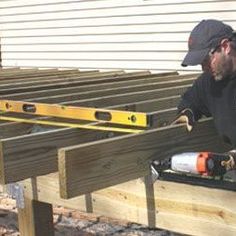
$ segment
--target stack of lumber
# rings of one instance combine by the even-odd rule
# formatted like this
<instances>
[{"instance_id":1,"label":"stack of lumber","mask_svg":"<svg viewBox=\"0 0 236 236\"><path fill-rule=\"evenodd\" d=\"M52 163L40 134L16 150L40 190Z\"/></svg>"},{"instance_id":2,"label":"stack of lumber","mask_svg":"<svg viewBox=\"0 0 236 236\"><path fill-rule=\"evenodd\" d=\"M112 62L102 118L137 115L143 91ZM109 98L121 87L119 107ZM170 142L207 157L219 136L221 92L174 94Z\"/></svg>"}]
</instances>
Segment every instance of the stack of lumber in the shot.
<instances>
[{"instance_id":1,"label":"stack of lumber","mask_svg":"<svg viewBox=\"0 0 236 236\"><path fill-rule=\"evenodd\" d=\"M182 233L196 235L236 235L235 193L233 190L225 190L165 181L158 181L153 184L150 180L149 162L154 159L162 159L173 154L188 151L209 151L222 152L230 148L223 144L216 132L211 118L199 121L192 133L188 133L184 125L169 125L176 114L176 106L180 99L180 95L196 80L197 74L180 75L173 73L152 74L147 71L135 72L113 71L109 72L49 69L45 70L13 68L0 70L0 93L1 99L6 99L36 102L135 111L147 113L153 120L152 127L139 134L126 134L117 132L80 129L48 127L47 131L34 132L35 124L29 124L1 121L0 126L0 181L2 185L22 181L25 192L25 202L26 208L33 205L33 211L37 209L38 214L50 211L50 204L56 204L113 217L158 227ZM27 235L30 227L24 226L29 216L35 217L25 209L19 209L19 220L22 235Z\"/></svg>"}]
</instances>

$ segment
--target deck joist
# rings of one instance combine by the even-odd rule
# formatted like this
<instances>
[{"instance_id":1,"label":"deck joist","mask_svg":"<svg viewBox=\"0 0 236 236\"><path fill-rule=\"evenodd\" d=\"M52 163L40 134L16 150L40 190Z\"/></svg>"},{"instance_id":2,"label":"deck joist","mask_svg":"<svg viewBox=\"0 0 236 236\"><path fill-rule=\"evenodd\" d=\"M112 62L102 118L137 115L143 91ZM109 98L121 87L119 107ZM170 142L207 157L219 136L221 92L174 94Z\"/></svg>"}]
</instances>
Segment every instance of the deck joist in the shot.
<instances>
[{"instance_id":1,"label":"deck joist","mask_svg":"<svg viewBox=\"0 0 236 236\"><path fill-rule=\"evenodd\" d=\"M37 190L33 198L38 201L53 204L58 204L87 211L159 227L182 233L197 235L217 235L221 234L228 235L236 234L235 195L234 189L228 190L179 183L169 182L161 180L152 185L149 178L150 173L149 164L152 159L158 158L162 159L173 154L186 151L217 151L221 152L229 149L218 136L211 119L204 119L200 121L192 132L188 133L183 125L170 125L176 114L176 107L180 99L181 94L193 83L198 74L180 75L173 73L152 74L147 71L135 72L113 71L109 72L49 69L45 70L13 68L0 70L0 94L2 99L40 102L117 109L144 112L153 117L152 127L140 134L125 134L117 132L99 131L83 129L59 128L54 126L45 128L37 125L12 122L0 122L0 184L7 184L20 181L25 185L25 194L32 199L32 180ZM22 117L26 116L18 114L7 114ZM53 120L44 116L43 120Z\"/></svg>"}]
</instances>

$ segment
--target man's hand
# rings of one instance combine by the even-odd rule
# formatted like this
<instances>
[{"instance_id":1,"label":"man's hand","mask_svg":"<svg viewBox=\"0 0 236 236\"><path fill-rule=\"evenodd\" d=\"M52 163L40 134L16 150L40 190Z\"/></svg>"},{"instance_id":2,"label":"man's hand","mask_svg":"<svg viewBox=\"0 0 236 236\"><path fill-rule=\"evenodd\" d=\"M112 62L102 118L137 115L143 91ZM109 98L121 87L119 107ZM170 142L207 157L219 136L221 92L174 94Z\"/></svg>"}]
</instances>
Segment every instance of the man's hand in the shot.
<instances>
[{"instance_id":1,"label":"man's hand","mask_svg":"<svg viewBox=\"0 0 236 236\"><path fill-rule=\"evenodd\" d=\"M224 165L227 171L232 170L236 170L236 150L232 150L227 153L227 154L229 158L228 161L222 161L221 164L223 167Z\"/></svg>"},{"instance_id":2,"label":"man's hand","mask_svg":"<svg viewBox=\"0 0 236 236\"><path fill-rule=\"evenodd\" d=\"M176 124L182 123L186 123L187 130L190 132L191 131L192 131L194 124L195 121L193 113L191 109L184 109L184 110L180 112L180 113L171 124L171 125Z\"/></svg>"}]
</instances>

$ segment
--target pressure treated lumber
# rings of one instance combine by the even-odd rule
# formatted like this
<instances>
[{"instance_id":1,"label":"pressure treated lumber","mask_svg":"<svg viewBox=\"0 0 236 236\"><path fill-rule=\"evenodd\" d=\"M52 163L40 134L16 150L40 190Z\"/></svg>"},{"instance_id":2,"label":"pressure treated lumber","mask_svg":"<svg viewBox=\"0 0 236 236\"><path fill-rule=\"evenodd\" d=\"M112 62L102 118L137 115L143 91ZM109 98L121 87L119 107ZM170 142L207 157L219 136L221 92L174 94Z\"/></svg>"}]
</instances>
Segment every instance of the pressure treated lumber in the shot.
<instances>
[{"instance_id":1,"label":"pressure treated lumber","mask_svg":"<svg viewBox=\"0 0 236 236\"><path fill-rule=\"evenodd\" d=\"M40 73L42 70L42 73L51 73L56 72L59 70L57 69L44 69L40 70L35 68L31 69L33 68L26 69L16 68L10 68L6 69L8 68L3 69L5 68L0 68L0 78L4 78L8 76L15 76L17 77L19 75L24 75L29 76L27 75L31 76L33 74Z\"/></svg>"},{"instance_id":2,"label":"pressure treated lumber","mask_svg":"<svg viewBox=\"0 0 236 236\"><path fill-rule=\"evenodd\" d=\"M147 76L149 77L141 76L145 78L139 79L134 79L130 80L128 79L134 75L130 74L129 73L129 78L126 80L119 81L115 83L111 82L98 84L84 85L76 86L68 88L54 89L43 90L30 92L20 93L11 94L3 95L2 98L4 99L8 99L10 98L16 100L28 99L33 98L60 95L71 93L70 94L81 92L95 91L96 90L114 88L130 86L136 86L142 84L144 85L148 83L161 82L163 83L168 81L177 80L181 80L191 78L196 78L196 75L191 75L193 74L181 76L166 76L162 77L158 76L153 77ZM142 75L134 74L138 77Z\"/></svg>"},{"instance_id":3,"label":"pressure treated lumber","mask_svg":"<svg viewBox=\"0 0 236 236\"><path fill-rule=\"evenodd\" d=\"M68 144L63 141L66 137L71 135L69 131L65 133L60 130L55 131L38 135L31 135L6 139L1 140L3 144L2 149L1 162L2 183L7 183L16 181L25 178L30 177L41 174L46 174L57 170L57 164L55 164L56 154L56 148L62 145L72 145L81 142L98 140L96 138L86 139L86 135L82 135L85 139L78 141L78 135L74 132L74 136L70 138L66 138ZM53 139L53 132L57 132L59 133L54 133L57 138ZM162 123L160 115L158 121ZM13 147L8 149L8 144ZM56 142L59 142L59 146L57 146ZM35 146L34 142L38 144ZM163 95L165 94L167 95L166 91ZM126 101L125 99L120 101ZM172 112L172 118L174 113ZM164 120L163 123L167 123ZM52 138L54 142L51 142ZM24 151L22 145L24 145ZM8 150L11 150L9 154ZM18 151L18 146L20 148ZM14 132L14 129L11 130ZM97 134L94 135L97 137ZM72 142L69 140L73 140ZM47 146L50 145L50 147ZM37 165L34 164L37 163Z\"/></svg>"},{"instance_id":4,"label":"pressure treated lumber","mask_svg":"<svg viewBox=\"0 0 236 236\"><path fill-rule=\"evenodd\" d=\"M95 107L104 107L113 106L125 103L134 103L146 100L158 99L161 98L173 96L182 94L188 88L192 85L191 84L187 84L187 85L178 86L167 88L163 88L145 91L131 92L123 94L118 94L110 95L99 97L95 97L76 100L65 102L61 102L61 104L68 105L80 106ZM44 100L45 103L50 103L50 98ZM31 99L28 101L33 101L35 100Z\"/></svg>"},{"instance_id":5,"label":"pressure treated lumber","mask_svg":"<svg viewBox=\"0 0 236 236\"><path fill-rule=\"evenodd\" d=\"M2 74L0 69L0 77L1 81L14 79L15 80L24 80L28 78L33 80L38 78L39 77L56 76L60 77L61 76L71 76L79 74L94 72L98 72L98 70L82 71L76 70L78 69L62 70L53 69L45 70L33 70L29 71L22 69L20 71L14 72L2 72Z\"/></svg>"},{"instance_id":6,"label":"pressure treated lumber","mask_svg":"<svg viewBox=\"0 0 236 236\"><path fill-rule=\"evenodd\" d=\"M69 86L70 84L75 85L81 82L80 79L103 77L108 78L110 77L119 75L125 73L122 71L116 71L112 72L103 72L88 74L84 74L71 77L66 77L62 76L62 78L57 78L45 80L41 81L42 80L32 81L30 79L25 82L15 82L14 84L14 88L19 90L24 88L24 89L28 88L29 89L27 90L32 89L33 92L33 88L37 87L39 88L44 87L55 88L59 88L65 86ZM0 84L0 92L8 90L7 89L11 90L12 83L10 82L5 84L4 81Z\"/></svg>"},{"instance_id":7,"label":"pressure treated lumber","mask_svg":"<svg viewBox=\"0 0 236 236\"><path fill-rule=\"evenodd\" d=\"M236 199L236 192L197 186L164 181L158 180L153 186L155 208L148 210L146 200L152 196L146 194L146 187L144 182L140 179L136 179L122 184L117 185L98 191L91 193L93 213L104 215L110 217L121 219L148 225L148 213L155 219L155 226L161 228L174 231L185 234L201 236L218 235L236 235ZM54 173L49 175L37 177L38 200L84 211L86 211L86 199L84 195L66 200L60 198L58 191L58 173ZM26 186L30 183L28 179L23 182Z\"/></svg>"},{"instance_id":8,"label":"pressure treated lumber","mask_svg":"<svg viewBox=\"0 0 236 236\"><path fill-rule=\"evenodd\" d=\"M135 72L125 73L122 71L99 72L90 71L86 71L82 72L78 72L75 74L69 74L67 75L62 73L62 74L53 75L53 74L47 76L43 76L34 78L18 79L17 80L13 78L13 79L6 80L6 81L2 79L1 81L0 88L2 89L7 88L12 84L14 83L15 87L21 88L22 87L30 87L35 85L39 86L43 84L46 85L46 84L50 85L53 82L58 82L68 81L72 83L77 80L81 81L86 81L89 79L98 79L103 76L107 78L111 77L111 79L115 79L115 77L123 74L123 76L127 79L131 80L132 79L137 79L163 77L168 77L172 74L167 73L165 74L152 74L151 75L149 71L145 71ZM113 80L108 80L111 81Z\"/></svg>"},{"instance_id":9,"label":"pressure treated lumber","mask_svg":"<svg viewBox=\"0 0 236 236\"><path fill-rule=\"evenodd\" d=\"M236 194L235 192L219 190L182 184L177 184L165 182L154 184L155 194L155 201L156 207L159 211L156 222L158 227L175 231L180 233L199 236L218 235L226 235L231 236L236 234L236 222L235 205L236 201L235 198Z\"/></svg>"},{"instance_id":10,"label":"pressure treated lumber","mask_svg":"<svg viewBox=\"0 0 236 236\"><path fill-rule=\"evenodd\" d=\"M192 85L182 85L184 86L179 86L168 88L157 89L145 91L141 91L123 94L116 94L108 96L101 97L95 98L90 98L73 101L69 102L64 102L60 104L69 105L79 106L96 107L105 107L117 105L124 103L133 103L141 101L144 99L146 100L155 99L161 98L165 96L171 96L179 94L182 94L185 90L191 86ZM44 101L46 103L50 103L50 97L48 100Z\"/></svg>"},{"instance_id":11,"label":"pressure treated lumber","mask_svg":"<svg viewBox=\"0 0 236 236\"><path fill-rule=\"evenodd\" d=\"M58 170L57 161L56 163L57 155L57 148L62 147L73 145L90 141L98 140L109 137L115 135L110 132L105 132L90 130L84 130L74 129L64 128L66 129L52 130L54 131L43 132L14 137L0 140L0 183L5 184L18 181L27 178L50 173Z\"/></svg>"},{"instance_id":12,"label":"pressure treated lumber","mask_svg":"<svg viewBox=\"0 0 236 236\"><path fill-rule=\"evenodd\" d=\"M95 98L90 98L86 99L76 100L69 102L62 103L60 104L69 105L81 106L94 107L105 107L117 105L125 103L134 103L146 100L156 99L173 96L182 94L184 92L192 85L182 85L184 86L179 86L168 88L164 88L145 91L132 92L124 94L116 94L112 96L107 96Z\"/></svg>"},{"instance_id":13,"label":"pressure treated lumber","mask_svg":"<svg viewBox=\"0 0 236 236\"><path fill-rule=\"evenodd\" d=\"M31 82L22 84L23 83L14 84L15 85L12 89L11 85L13 84L7 84L0 85L0 94L2 95L6 94L19 93L32 91L36 91L44 89L55 89L69 87L73 87L79 85L83 85L96 84L108 82L118 82L123 80L132 79L140 79L144 78L144 75L140 76L141 71L136 77L134 73L133 76L129 76L129 74L118 71L116 72L103 72L97 73L93 75L83 75L70 78L65 78L54 80L55 81L50 80L46 83L45 81L41 81L32 84ZM141 73L145 73L145 77L152 77L157 76L152 74L147 75L148 72L143 72ZM158 76L162 76L160 75L158 74Z\"/></svg>"},{"instance_id":14,"label":"pressure treated lumber","mask_svg":"<svg viewBox=\"0 0 236 236\"><path fill-rule=\"evenodd\" d=\"M41 236L45 235L50 236L54 236L54 229L53 220L52 205L48 203L38 201L37 198L37 187L36 183L34 179L31 179L26 187L25 185L24 188L24 208L18 208L18 218L20 235L27 236Z\"/></svg>"},{"instance_id":15,"label":"pressure treated lumber","mask_svg":"<svg viewBox=\"0 0 236 236\"><path fill-rule=\"evenodd\" d=\"M123 80L124 78L125 77L121 76L121 81L115 82L117 83L112 82L112 78L111 81L108 78L104 83L98 84L95 83L95 85L91 83L91 85L82 85L85 83L81 81L82 79L80 78L81 84L76 86L67 88L51 89L42 89L39 91L28 92L22 93L8 94L1 97L5 98L9 98L18 100L21 99L27 99L31 98L47 96L52 95L50 96L57 95L67 93L72 93L76 91L82 92L83 91L87 91L95 89L96 90L98 85L100 87L112 85L118 87L120 83L122 83L126 84L128 82L132 82L134 77L138 78L133 81L139 82L140 81L147 80L146 78L144 79L139 79L139 77L144 77L148 76L148 78L150 78L147 73L148 72L140 72L136 73L127 73L126 75L127 81ZM96 82L97 80L86 78L86 82L90 81L91 82ZM127 79L132 79L131 81ZM118 79L120 78L115 78Z\"/></svg>"},{"instance_id":16,"label":"pressure treated lumber","mask_svg":"<svg viewBox=\"0 0 236 236\"><path fill-rule=\"evenodd\" d=\"M175 87L176 86L191 85L195 79L196 78L191 78L193 79L173 80L175 81L161 82L153 83L136 85L120 87L118 88L114 88L104 89L86 92L72 93L67 94L63 95L50 96L46 97L41 97L32 99L32 101L41 103L42 102L58 103L63 102L69 101L77 99L95 98L104 96L120 94L125 94L142 91L148 92L150 90L165 88Z\"/></svg>"},{"instance_id":17,"label":"pressure treated lumber","mask_svg":"<svg viewBox=\"0 0 236 236\"><path fill-rule=\"evenodd\" d=\"M180 87L164 89L148 91L147 94L144 90L144 92L131 93L111 96L107 96L99 98L84 99L79 101L65 102L64 105L87 106L94 107L99 107L114 106L119 104L120 103L126 103L124 102L131 103L136 103L136 101L140 101L140 100L144 99L148 102L149 98L153 99L158 98L164 96L166 96L178 94L183 92L188 86L185 89L185 86L181 87L180 85ZM49 103L51 101L49 100L45 102Z\"/></svg>"},{"instance_id":18,"label":"pressure treated lumber","mask_svg":"<svg viewBox=\"0 0 236 236\"><path fill-rule=\"evenodd\" d=\"M90 130L71 129L67 128L68 129L58 129L50 131L13 137L9 138L0 139L0 183L5 184L18 181L27 178L33 177L58 171L57 156L57 148L74 145L81 143L90 142L103 139L110 138L117 135L121 135L121 133L105 132ZM176 109L171 109L168 111L163 112L159 111L157 114L157 118L156 123L166 125L173 119L176 113ZM16 124L18 129L25 127L26 126ZM15 132L13 128L11 132Z\"/></svg>"},{"instance_id":19,"label":"pressure treated lumber","mask_svg":"<svg viewBox=\"0 0 236 236\"><path fill-rule=\"evenodd\" d=\"M149 183L147 177L144 184L141 180L133 181L90 193L90 199L84 195L69 200L61 199L59 193L58 172L48 176L42 176L36 178L37 192L37 201L70 206L78 209L90 211L104 215L146 224L163 228L193 235L234 235L235 233L235 193L231 191L226 191L179 184L172 184L159 181L153 185ZM20 134L21 130L25 135L8 139L3 137L7 132L7 126L0 126L0 129L5 127L4 135L0 132L3 139L1 143L2 147L0 150L0 172L5 172L6 178L15 178L16 175L26 178L58 170L57 165L57 148L72 145L76 145L80 143L84 146L86 142L93 142L92 146L96 145L97 141L103 139L107 141L112 140L110 136L115 134L104 132L100 138L93 131L89 134L85 130L83 134L79 130L63 129L35 134L27 134L33 126L19 124L15 124L16 133ZM127 106L127 109L145 109L153 114L158 114L157 119L158 125L166 125L176 113L175 107L180 97L179 88L173 88L170 94L175 91L170 99L166 97L168 90L158 90L162 95L158 95L162 101L154 97L149 102L147 99L148 95L152 96L156 90L149 93L134 93L129 96L126 93L122 100L120 94L115 102L109 103L109 99L113 101L113 96L107 96L102 98L96 103L104 107L107 102L107 106ZM122 142L117 144L122 146L115 154L116 157L132 157L138 153L139 155L137 166L141 167L143 159L145 160L146 156L154 153L156 142L161 145L161 155L168 154L172 151L171 148L176 152L180 151L179 146L184 139L181 134L175 135L179 141L176 142L176 148L172 132L164 137L171 143L168 150L166 144L158 142L158 138L154 140L148 146L149 140L143 141L141 146L136 147L140 142L139 141L131 142L129 148L127 139L123 149ZM197 148L201 135L197 135L195 139L190 140L190 144ZM131 173L136 170L136 162L134 168L130 163L130 158L122 160L127 161ZM110 163L108 160L99 164L104 164L104 168L112 168L114 163ZM213 138L210 132L209 141L203 145L213 145ZM74 102L94 103L95 99L89 99ZM50 204L47 209L45 219L50 219ZM34 210L34 217L41 216L40 209ZM14 135L14 129L12 124L8 134ZM118 141L122 138L126 138L126 136L118 137ZM117 176L116 168L113 175ZM162 111L159 110L168 108L168 110ZM218 146L218 140L214 144ZM121 175L123 175L123 169L121 169ZM180 130L185 131L182 126ZM121 160L118 158L118 165ZM49 176L55 176L55 179L50 177ZM142 96L142 101L138 97ZM88 153L90 159L91 153ZM221 199L227 199L227 201Z\"/></svg>"},{"instance_id":20,"label":"pressure treated lumber","mask_svg":"<svg viewBox=\"0 0 236 236\"><path fill-rule=\"evenodd\" d=\"M0 77L0 84L8 84L15 83L17 84L22 83L22 84L26 83L26 84L30 83L43 81L47 81L51 79L54 80L52 79L75 78L81 76L89 75L93 75L99 73L99 71L79 71L72 73L62 71L62 73L59 72L55 73L39 74L41 73L36 74L38 75L37 77L35 72L34 77L29 75L28 75L25 77L14 78L13 76L9 78L1 77L1 74Z\"/></svg>"},{"instance_id":21,"label":"pressure treated lumber","mask_svg":"<svg viewBox=\"0 0 236 236\"><path fill-rule=\"evenodd\" d=\"M161 98L146 100L140 101L138 102L124 103L117 105L107 107L110 109L124 109L143 112L148 112L162 110L171 108L175 108L179 104L181 95L172 95L174 96L169 96Z\"/></svg>"},{"instance_id":22,"label":"pressure treated lumber","mask_svg":"<svg viewBox=\"0 0 236 236\"><path fill-rule=\"evenodd\" d=\"M1 123L0 126L0 131L1 129L0 135L0 139L9 138L15 136L24 135L22 134L27 134L31 133L33 126L32 124L28 124L24 123L24 124L17 122L7 122L5 123Z\"/></svg>"},{"instance_id":23,"label":"pressure treated lumber","mask_svg":"<svg viewBox=\"0 0 236 236\"><path fill-rule=\"evenodd\" d=\"M122 91L126 90L119 89L110 90L106 91L92 92L88 92L81 93L73 98L77 100L70 100L70 96L68 96L68 101L65 101L65 99L61 99L58 97L54 98L50 97L43 99L42 98L38 99L25 99L24 101L36 102L51 103L60 103L66 105L82 106L93 107L103 107L112 106L124 103L132 103L139 102L144 100L157 99L159 98L173 96L181 94L188 88L191 86L191 83L186 82L188 84L166 88L161 88L153 89L145 91L136 91L132 92L132 87L130 92L122 93ZM118 94L114 94L116 90L118 91ZM142 90L142 87L137 88Z\"/></svg>"},{"instance_id":24,"label":"pressure treated lumber","mask_svg":"<svg viewBox=\"0 0 236 236\"><path fill-rule=\"evenodd\" d=\"M78 145L64 148L58 150L58 162L60 185L60 193L63 198L69 198L94 191L130 180L147 175L149 168L149 161L153 159L162 159L173 154L186 151L201 151L208 150L220 152L224 151L226 147L221 143L211 120L198 122L194 131L187 133L185 125L169 126L163 128L155 129L136 135L128 135L95 142Z\"/></svg>"},{"instance_id":25,"label":"pressure treated lumber","mask_svg":"<svg viewBox=\"0 0 236 236\"><path fill-rule=\"evenodd\" d=\"M1 85L9 85L12 83L16 84L17 87L24 86L30 86L35 84L36 82L39 86L43 80L45 83L49 83L51 81L57 81L59 82L64 80L75 79L81 77L81 79L83 79L87 78L91 76L91 77L95 75L107 73L105 75L117 73L124 74L124 72L119 70L110 72L101 72L94 70L96 71L91 70L93 71L82 71L84 72L79 71L71 73L63 71L60 73L61 72L53 73L49 73L45 75L38 74L38 76L31 77L31 76L24 78L25 77L19 78L13 78L15 77L9 78L1 78L0 83L2 88L3 86Z\"/></svg>"},{"instance_id":26,"label":"pressure treated lumber","mask_svg":"<svg viewBox=\"0 0 236 236\"><path fill-rule=\"evenodd\" d=\"M77 72L73 74L59 73L54 75L52 72L51 74L44 76L45 75L34 77L29 77L21 79L13 79L15 78L4 80L0 80L1 81L0 85L1 84L0 88L6 88L10 86L11 84L15 84L16 87L29 87L35 84L40 85L44 83L47 84L54 81L55 83L56 81L60 82L64 80L67 81L71 81L68 79L72 79L85 80L93 76L95 78L105 76L113 76L118 75L125 74L125 72L121 70L116 70L118 71L101 72L97 71L86 71L82 72L78 71ZM150 72L145 71L144 74L150 74Z\"/></svg>"}]
</instances>

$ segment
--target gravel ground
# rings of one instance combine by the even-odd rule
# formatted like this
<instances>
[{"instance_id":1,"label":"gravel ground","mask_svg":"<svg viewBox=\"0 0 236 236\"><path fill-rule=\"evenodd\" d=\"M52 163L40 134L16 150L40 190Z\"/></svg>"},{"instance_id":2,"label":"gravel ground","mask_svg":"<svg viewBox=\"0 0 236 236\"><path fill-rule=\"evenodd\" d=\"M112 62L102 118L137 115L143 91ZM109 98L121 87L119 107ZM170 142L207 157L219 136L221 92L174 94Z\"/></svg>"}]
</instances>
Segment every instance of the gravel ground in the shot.
<instances>
[{"instance_id":1,"label":"gravel ground","mask_svg":"<svg viewBox=\"0 0 236 236\"><path fill-rule=\"evenodd\" d=\"M105 217L92 214L83 213L78 211L66 209L62 207L58 206L53 208L54 214L54 220L55 236L118 236L160 236L180 236L180 234L158 229L151 229L145 226L125 221L117 220ZM19 233L17 219L17 209L15 205L15 201L11 199L6 197L4 194L0 194L0 236L19 236Z\"/></svg>"}]
</instances>

